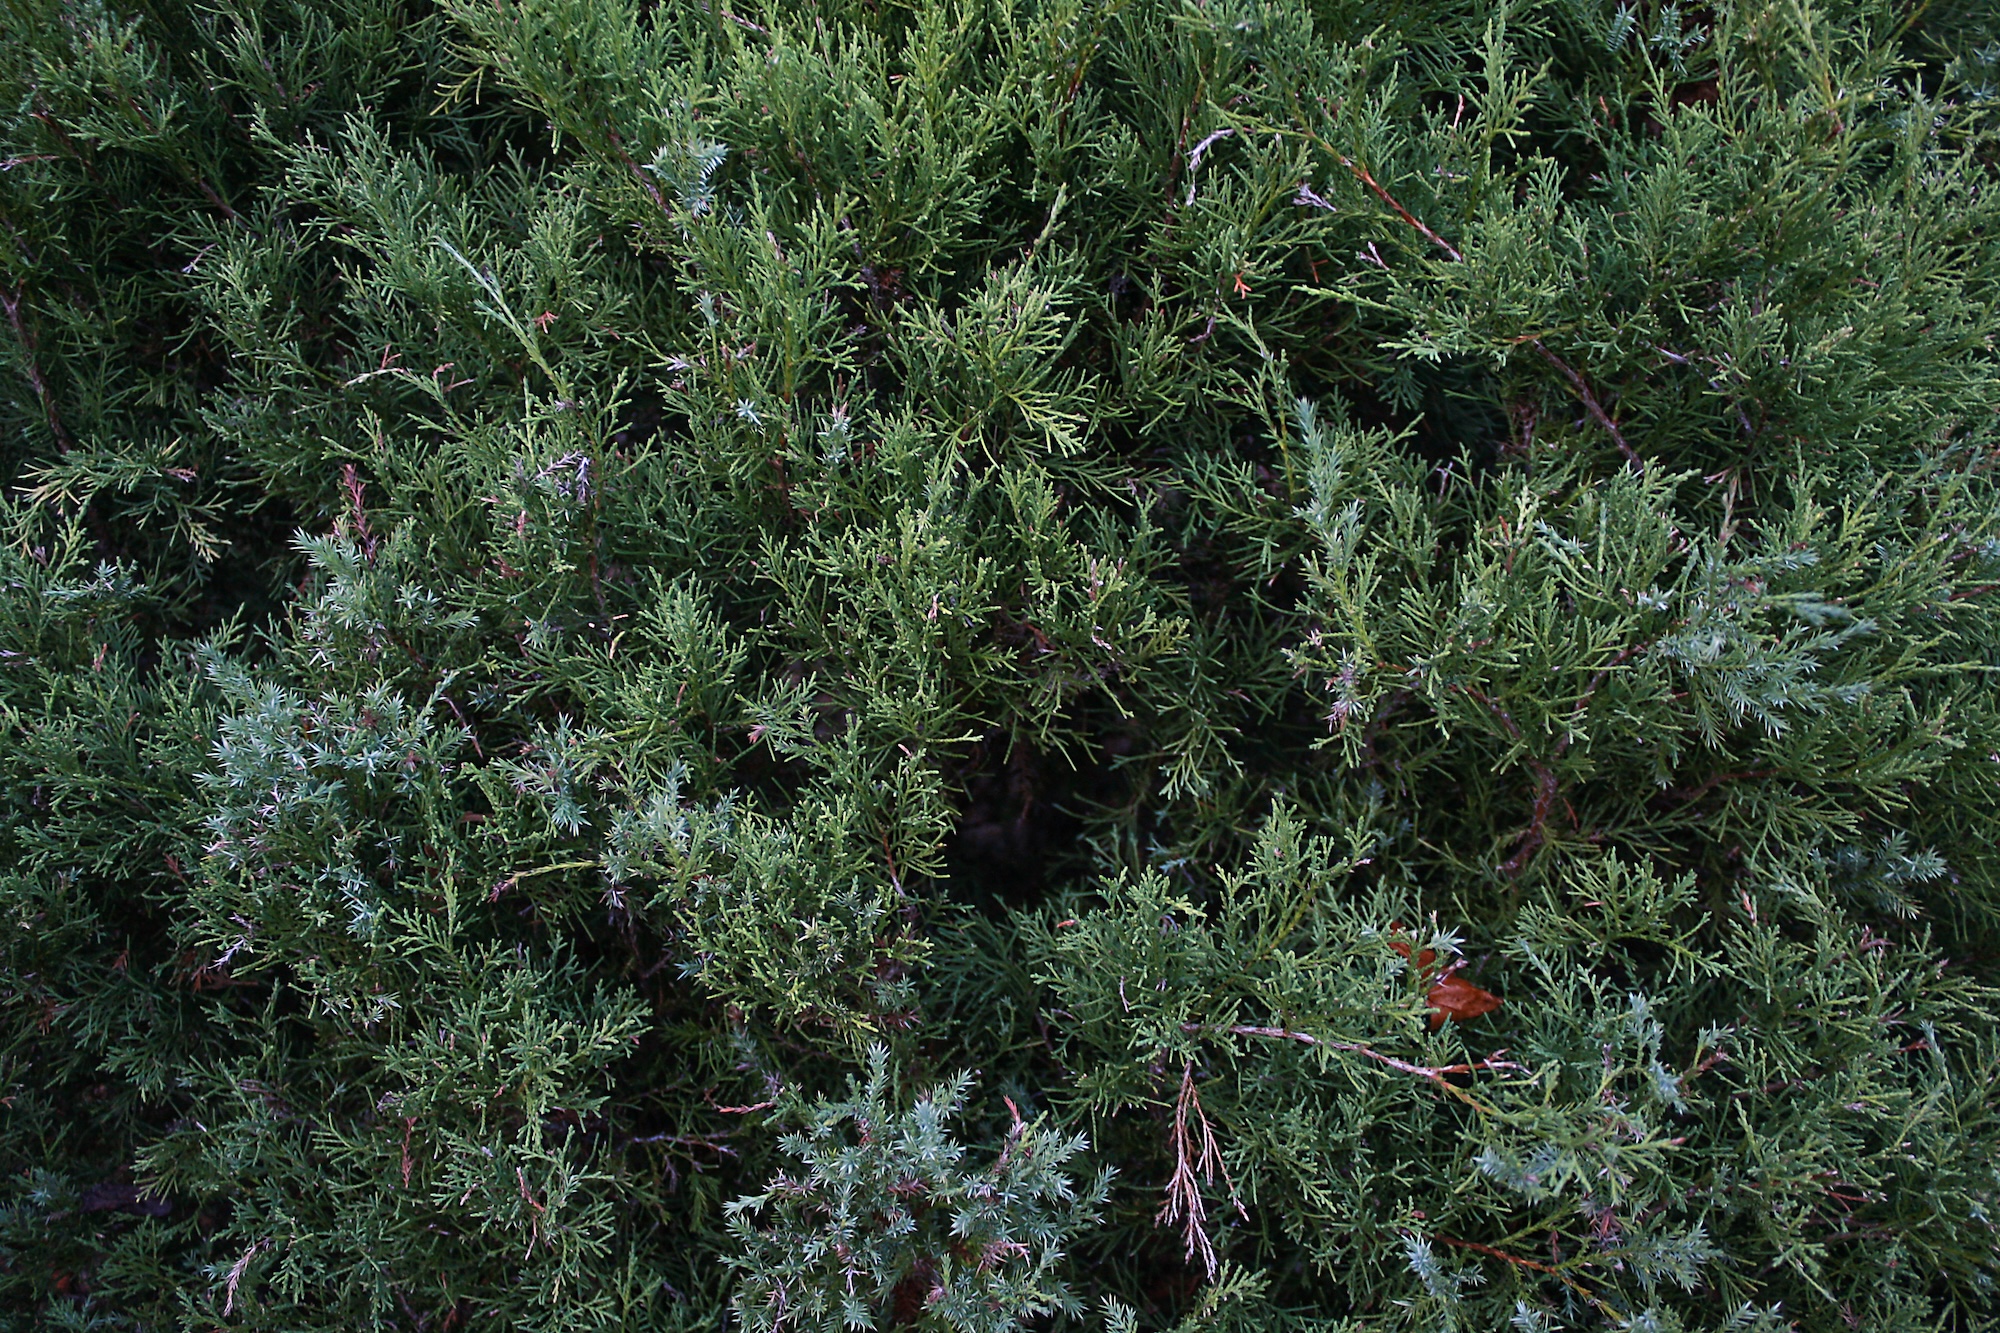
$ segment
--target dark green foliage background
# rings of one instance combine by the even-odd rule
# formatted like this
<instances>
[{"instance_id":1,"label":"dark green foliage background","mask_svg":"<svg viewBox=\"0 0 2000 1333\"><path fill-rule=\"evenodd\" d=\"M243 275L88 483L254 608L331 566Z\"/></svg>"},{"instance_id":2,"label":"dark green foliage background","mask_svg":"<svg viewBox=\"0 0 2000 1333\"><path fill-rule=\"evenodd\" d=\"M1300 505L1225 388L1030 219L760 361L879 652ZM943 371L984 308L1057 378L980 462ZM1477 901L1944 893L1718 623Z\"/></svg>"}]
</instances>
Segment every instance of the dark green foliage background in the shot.
<instances>
[{"instance_id":1,"label":"dark green foliage background","mask_svg":"<svg viewBox=\"0 0 2000 1333\"><path fill-rule=\"evenodd\" d=\"M1986 4L1863 0L952 0L671 0L8 0L0 43L0 932L0 1327L141 1329L781 1328L1972 1329L2000 1319L2000 991L2000 362L2000 33ZM1466 1023L1428 1024L1423 948L1505 1003Z\"/></svg>"}]
</instances>

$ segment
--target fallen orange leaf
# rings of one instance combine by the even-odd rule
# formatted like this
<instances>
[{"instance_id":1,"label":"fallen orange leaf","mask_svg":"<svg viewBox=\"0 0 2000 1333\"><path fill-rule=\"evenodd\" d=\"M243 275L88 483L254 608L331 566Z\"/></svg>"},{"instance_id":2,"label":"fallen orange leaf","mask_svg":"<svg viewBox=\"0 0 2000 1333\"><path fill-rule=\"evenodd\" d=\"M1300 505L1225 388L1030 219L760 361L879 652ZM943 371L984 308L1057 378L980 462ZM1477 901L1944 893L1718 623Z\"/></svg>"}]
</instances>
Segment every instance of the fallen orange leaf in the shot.
<instances>
[{"instance_id":1,"label":"fallen orange leaf","mask_svg":"<svg viewBox=\"0 0 2000 1333\"><path fill-rule=\"evenodd\" d=\"M1502 999L1449 972L1432 980L1430 970L1436 962L1435 950L1425 949L1415 955L1416 966L1429 984L1426 999L1431 1008L1430 1027L1439 1028L1447 1018L1459 1021L1467 1021L1491 1012L1502 1004ZM1413 946L1406 940L1392 939L1388 941L1390 949L1406 960L1412 959ZM1391 931L1402 931L1400 923L1391 923Z\"/></svg>"},{"instance_id":2,"label":"fallen orange leaf","mask_svg":"<svg viewBox=\"0 0 2000 1333\"><path fill-rule=\"evenodd\" d=\"M1407 960L1411 958L1411 946L1407 941L1393 940L1388 943L1391 949ZM1435 963L1435 951L1427 949L1419 953L1416 960L1418 967L1427 969Z\"/></svg>"},{"instance_id":3,"label":"fallen orange leaf","mask_svg":"<svg viewBox=\"0 0 2000 1333\"><path fill-rule=\"evenodd\" d=\"M1435 1030L1448 1018L1463 1022L1491 1012L1502 1004L1501 999L1456 975L1447 975L1436 980L1429 988L1426 998L1431 1007L1430 1026Z\"/></svg>"}]
</instances>

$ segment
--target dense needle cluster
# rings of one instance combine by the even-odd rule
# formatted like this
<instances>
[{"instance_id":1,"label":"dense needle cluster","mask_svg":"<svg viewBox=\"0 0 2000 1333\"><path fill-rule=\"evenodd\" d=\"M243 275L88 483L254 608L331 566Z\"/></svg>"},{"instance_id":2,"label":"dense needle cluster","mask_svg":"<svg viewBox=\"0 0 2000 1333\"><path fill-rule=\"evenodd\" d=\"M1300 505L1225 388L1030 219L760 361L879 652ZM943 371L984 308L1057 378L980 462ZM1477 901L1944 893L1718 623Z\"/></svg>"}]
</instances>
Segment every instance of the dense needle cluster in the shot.
<instances>
[{"instance_id":1,"label":"dense needle cluster","mask_svg":"<svg viewBox=\"0 0 2000 1333\"><path fill-rule=\"evenodd\" d=\"M2000 24L1977 0L12 0L0 34L0 1327L151 1330L1421 1330L1972 1329L2000 1320L2000 191Z\"/></svg>"}]
</instances>

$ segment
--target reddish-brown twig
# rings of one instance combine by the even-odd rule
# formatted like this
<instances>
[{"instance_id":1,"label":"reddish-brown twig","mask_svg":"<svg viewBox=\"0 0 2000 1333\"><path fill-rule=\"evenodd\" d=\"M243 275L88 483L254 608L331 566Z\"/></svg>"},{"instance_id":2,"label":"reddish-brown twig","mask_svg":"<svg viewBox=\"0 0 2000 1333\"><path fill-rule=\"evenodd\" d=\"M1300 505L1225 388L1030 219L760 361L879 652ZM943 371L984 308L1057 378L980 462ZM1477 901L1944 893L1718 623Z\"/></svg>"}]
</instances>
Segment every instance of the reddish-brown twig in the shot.
<instances>
[{"instance_id":1,"label":"reddish-brown twig","mask_svg":"<svg viewBox=\"0 0 2000 1333\"><path fill-rule=\"evenodd\" d=\"M1607 1314L1614 1313L1606 1303L1594 1292L1560 1269L1502 1251L1492 1246L1477 1242L1465 1241L1443 1236L1433 1236L1436 1243L1477 1253L1514 1265L1554 1277L1575 1292L1594 1307Z\"/></svg>"},{"instance_id":2,"label":"reddish-brown twig","mask_svg":"<svg viewBox=\"0 0 2000 1333\"><path fill-rule=\"evenodd\" d=\"M1479 1060L1444 1066L1422 1066L1390 1056L1364 1044L1323 1039L1308 1033L1286 1028L1238 1024L1219 1028L1184 1022L1182 1031L1192 1034L1218 1033L1292 1041L1303 1045L1358 1055L1392 1069L1426 1079L1457 1099L1483 1114L1496 1114L1493 1108L1473 1097L1464 1089L1450 1082L1447 1075L1526 1070L1524 1066L1499 1059L1504 1050Z\"/></svg>"},{"instance_id":3,"label":"reddish-brown twig","mask_svg":"<svg viewBox=\"0 0 2000 1333\"><path fill-rule=\"evenodd\" d=\"M0 291L0 308L4 310L22 348L24 373L42 408L49 428L62 451L68 452L72 442L56 412L52 397L38 365L36 340L22 317L21 304L24 299L24 291L18 287L11 296Z\"/></svg>"},{"instance_id":4,"label":"reddish-brown twig","mask_svg":"<svg viewBox=\"0 0 2000 1333\"><path fill-rule=\"evenodd\" d=\"M1608 433L1621 454L1635 469L1643 468L1643 463L1635 451L1628 444L1618 426L1598 401L1583 377L1550 349L1538 337L1530 340L1530 345L1564 376L1589 413Z\"/></svg>"},{"instance_id":5,"label":"reddish-brown twig","mask_svg":"<svg viewBox=\"0 0 2000 1333\"><path fill-rule=\"evenodd\" d=\"M1335 148L1322 137L1308 129L1304 134L1337 162L1389 208L1401 220L1456 262L1464 262L1463 254L1409 210L1375 179L1367 169ZM1585 379L1565 361L1545 345L1538 335L1518 340L1534 347L1538 353L1562 374L1592 417L1606 430L1621 454L1634 469L1643 469L1643 462L1625 439L1616 422L1603 407ZM1302 125L1305 116L1294 98L1294 108Z\"/></svg>"}]
</instances>

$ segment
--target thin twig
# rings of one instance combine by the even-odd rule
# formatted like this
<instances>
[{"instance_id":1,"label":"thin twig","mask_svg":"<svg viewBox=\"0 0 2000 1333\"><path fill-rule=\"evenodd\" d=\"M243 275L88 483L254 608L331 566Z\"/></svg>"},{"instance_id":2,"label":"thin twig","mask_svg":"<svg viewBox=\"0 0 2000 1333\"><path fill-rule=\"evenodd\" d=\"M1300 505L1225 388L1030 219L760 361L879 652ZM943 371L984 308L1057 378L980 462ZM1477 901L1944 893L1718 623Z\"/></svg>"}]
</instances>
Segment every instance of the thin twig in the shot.
<instances>
[{"instance_id":1,"label":"thin twig","mask_svg":"<svg viewBox=\"0 0 2000 1333\"><path fill-rule=\"evenodd\" d=\"M1463 262L1463 255L1406 208L1379 183L1366 168L1341 152L1316 133L1308 129L1303 132L1311 141L1332 157L1384 203L1402 220L1447 254L1454 262ZM1305 124L1305 117L1294 93L1294 109L1301 124Z\"/></svg>"},{"instance_id":2,"label":"thin twig","mask_svg":"<svg viewBox=\"0 0 2000 1333\"><path fill-rule=\"evenodd\" d=\"M1456 262L1464 262L1463 254L1403 205L1360 164L1339 151L1319 135L1308 129L1303 132L1313 143L1331 156L1407 224ZM1625 439L1618 426L1599 402L1583 377L1543 343L1539 336L1525 340L1565 377L1590 414L1609 434L1623 457L1636 469L1644 468L1642 461ZM1294 96L1294 108L1302 125L1305 117Z\"/></svg>"},{"instance_id":3,"label":"thin twig","mask_svg":"<svg viewBox=\"0 0 2000 1333\"><path fill-rule=\"evenodd\" d=\"M1510 1254L1483 1243L1466 1241L1443 1236L1433 1236L1433 1240L1437 1243L1472 1251L1519 1266L1557 1277L1565 1276L1558 1269L1532 1260Z\"/></svg>"},{"instance_id":4,"label":"thin twig","mask_svg":"<svg viewBox=\"0 0 2000 1333\"><path fill-rule=\"evenodd\" d=\"M1512 855L1498 867L1500 873L1511 877L1524 868L1530 858L1547 840L1547 824L1560 788L1554 769L1539 760L1529 759L1527 764L1535 779L1531 808L1531 822Z\"/></svg>"},{"instance_id":5,"label":"thin twig","mask_svg":"<svg viewBox=\"0 0 2000 1333\"><path fill-rule=\"evenodd\" d=\"M1608 432L1622 456L1636 469L1643 469L1642 460L1626 441L1616 423L1597 400L1584 379L1566 362L1546 346L1538 337L1529 342L1548 362L1562 373L1594 419Z\"/></svg>"},{"instance_id":6,"label":"thin twig","mask_svg":"<svg viewBox=\"0 0 2000 1333\"><path fill-rule=\"evenodd\" d=\"M1207 1232L1205 1203L1200 1187L1203 1182L1213 1185L1218 1172L1229 1191L1230 1201L1240 1217L1248 1217L1221 1157L1211 1124L1202 1107L1194 1084L1191 1059L1184 1067L1169 1143L1176 1164L1165 1189L1166 1199L1156 1218L1156 1224L1181 1226L1184 1236L1188 1261L1201 1257L1209 1280L1214 1281L1218 1271L1218 1258ZM1198 1132L1189 1132L1190 1109L1198 1126Z\"/></svg>"},{"instance_id":7,"label":"thin twig","mask_svg":"<svg viewBox=\"0 0 2000 1333\"><path fill-rule=\"evenodd\" d=\"M40 371L37 359L37 343L22 319L20 308L24 295L23 289L18 286L11 296L0 291L0 303L22 347L25 373L43 409L47 423L61 450L67 452L71 446L71 440L56 413L50 392Z\"/></svg>"},{"instance_id":8,"label":"thin twig","mask_svg":"<svg viewBox=\"0 0 2000 1333\"><path fill-rule=\"evenodd\" d=\"M1525 1072L1526 1066L1497 1058L1504 1053L1504 1049L1480 1060L1436 1067L1413 1064L1385 1054L1364 1044L1322 1039L1311 1034L1286 1028L1238 1024L1219 1029L1184 1022L1182 1030L1191 1034L1218 1033L1293 1041L1303 1045L1356 1054L1392 1069L1426 1079L1482 1114L1499 1113L1448 1080L1447 1075L1513 1071Z\"/></svg>"},{"instance_id":9,"label":"thin twig","mask_svg":"<svg viewBox=\"0 0 2000 1333\"><path fill-rule=\"evenodd\" d=\"M1464 1241L1444 1236L1435 1236L1431 1238L1437 1243L1474 1252L1554 1277L1582 1297L1595 1308L1608 1315L1616 1314L1597 1294L1560 1269L1502 1251L1494 1247L1477 1242Z\"/></svg>"}]
</instances>

